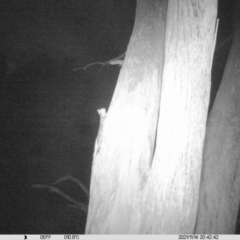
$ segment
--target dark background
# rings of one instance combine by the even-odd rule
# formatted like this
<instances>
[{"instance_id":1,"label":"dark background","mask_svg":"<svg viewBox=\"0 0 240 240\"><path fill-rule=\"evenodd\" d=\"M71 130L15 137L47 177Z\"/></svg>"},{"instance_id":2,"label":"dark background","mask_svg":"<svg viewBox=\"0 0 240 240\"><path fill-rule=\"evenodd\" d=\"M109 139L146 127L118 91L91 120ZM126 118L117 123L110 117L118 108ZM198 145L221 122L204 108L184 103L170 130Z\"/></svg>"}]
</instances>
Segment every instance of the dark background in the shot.
<instances>
[{"instance_id":1,"label":"dark background","mask_svg":"<svg viewBox=\"0 0 240 240\"><path fill-rule=\"evenodd\" d=\"M68 206L68 201L56 194L51 194L45 189L33 189L32 184L49 184L66 175L76 177L89 187L94 142L97 133L99 120L97 109L108 107L114 90L120 68L116 66L104 67L94 66L84 71L73 71L74 68L84 66L92 62L109 60L126 51L133 27L136 3L134 0L51 0L46 1L38 0L0 0L0 165L0 234L27 233L37 234L44 233L84 233L85 216L82 212ZM213 83L211 97L214 98L220 82L231 44L232 24L232 8L231 1L222 0L219 4L219 32L212 73ZM67 181L58 185L68 194L82 202L87 203L87 199L74 182Z\"/></svg>"}]
</instances>

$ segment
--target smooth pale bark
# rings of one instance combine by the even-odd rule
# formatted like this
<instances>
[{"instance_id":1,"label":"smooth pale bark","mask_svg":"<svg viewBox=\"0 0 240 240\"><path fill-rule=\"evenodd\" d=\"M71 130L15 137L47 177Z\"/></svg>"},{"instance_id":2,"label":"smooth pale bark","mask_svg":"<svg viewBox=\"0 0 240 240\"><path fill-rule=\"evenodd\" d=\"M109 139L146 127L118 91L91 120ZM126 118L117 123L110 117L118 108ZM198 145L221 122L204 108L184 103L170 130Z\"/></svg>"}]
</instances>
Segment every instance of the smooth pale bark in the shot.
<instances>
[{"instance_id":1,"label":"smooth pale bark","mask_svg":"<svg viewBox=\"0 0 240 240\"><path fill-rule=\"evenodd\" d=\"M203 146L205 133L207 113L209 103L210 83L210 78L212 62L212 54L215 44L215 26L217 11L217 1L180 1L171 0L168 5L166 40L165 61L162 88L161 102L157 136L156 153L154 157L148 187L146 198L146 220L142 225L142 229L150 233L193 233L197 212Z\"/></svg>"},{"instance_id":2,"label":"smooth pale bark","mask_svg":"<svg viewBox=\"0 0 240 240\"><path fill-rule=\"evenodd\" d=\"M102 124L102 130L96 141L96 145L101 145L95 147L91 179L89 208L88 212L86 228L86 233L138 233L142 216L142 208L143 190L149 174L154 148L159 110L161 82L163 64L167 0L162 1L156 0L139 0L137 4L135 24L123 65L109 110Z\"/></svg>"},{"instance_id":3,"label":"smooth pale bark","mask_svg":"<svg viewBox=\"0 0 240 240\"><path fill-rule=\"evenodd\" d=\"M100 129L96 142L92 170L89 206L86 229L86 233L192 233L196 217L202 153L207 111L209 100L211 64L215 38L215 24L217 8L217 0L190 1L182 0L138 0L134 28L110 108L106 116L102 113ZM165 27L167 23L167 33L165 39Z\"/></svg>"},{"instance_id":4,"label":"smooth pale bark","mask_svg":"<svg viewBox=\"0 0 240 240\"><path fill-rule=\"evenodd\" d=\"M240 15L239 14L240 4L237 0L239 7L235 6L237 17L234 19L235 23L235 32L233 37L233 41L226 67L224 73L223 78L207 123L207 131L204 150L203 161L203 165L198 215L195 233L218 234L233 234L235 230L240 199L240 80L240 33L239 29L240 23Z\"/></svg>"}]
</instances>

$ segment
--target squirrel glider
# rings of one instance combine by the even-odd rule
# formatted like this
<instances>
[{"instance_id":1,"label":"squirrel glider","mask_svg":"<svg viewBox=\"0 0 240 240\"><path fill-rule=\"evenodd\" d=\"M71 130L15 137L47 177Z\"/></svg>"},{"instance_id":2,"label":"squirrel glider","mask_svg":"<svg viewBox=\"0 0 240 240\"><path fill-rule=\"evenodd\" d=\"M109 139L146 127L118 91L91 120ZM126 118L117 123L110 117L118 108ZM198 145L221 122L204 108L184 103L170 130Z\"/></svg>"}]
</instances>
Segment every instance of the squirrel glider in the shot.
<instances>
[{"instance_id":1,"label":"squirrel glider","mask_svg":"<svg viewBox=\"0 0 240 240\"><path fill-rule=\"evenodd\" d=\"M124 52L123 54L122 54L117 57L107 61L103 62L94 62L89 64L84 67L72 69L75 71L80 70L82 69L85 70L91 66L96 65L102 65L102 67L109 65L115 65L122 66L124 60L125 54Z\"/></svg>"}]
</instances>

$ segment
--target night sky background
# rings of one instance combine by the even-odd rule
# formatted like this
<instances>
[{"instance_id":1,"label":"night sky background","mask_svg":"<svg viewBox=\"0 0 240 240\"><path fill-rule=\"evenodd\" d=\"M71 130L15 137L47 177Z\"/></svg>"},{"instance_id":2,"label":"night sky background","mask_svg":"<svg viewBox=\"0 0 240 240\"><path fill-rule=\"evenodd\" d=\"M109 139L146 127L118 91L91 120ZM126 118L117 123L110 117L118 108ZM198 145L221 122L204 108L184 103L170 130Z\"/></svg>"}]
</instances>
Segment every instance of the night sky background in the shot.
<instances>
[{"instance_id":1,"label":"night sky background","mask_svg":"<svg viewBox=\"0 0 240 240\"><path fill-rule=\"evenodd\" d=\"M99 119L96 109L109 107L120 68L116 66L103 67L95 65L84 71L73 71L74 68L81 67L96 61L105 61L115 57L126 51L134 23L136 0L50 0L46 1L38 0L0 0L0 234L27 233L37 234L44 233L60 234L67 233L83 233L86 217L84 213L68 206L69 202L57 194L50 193L45 189L31 188L35 184L49 184L66 175L70 175L77 178L89 187L94 142L97 134ZM220 19L218 37L212 73L212 100L216 92L220 82L231 44L232 28L232 1L219 0L219 14ZM68 194L82 202L87 203L87 198L75 183L67 181L57 185Z\"/></svg>"}]
</instances>

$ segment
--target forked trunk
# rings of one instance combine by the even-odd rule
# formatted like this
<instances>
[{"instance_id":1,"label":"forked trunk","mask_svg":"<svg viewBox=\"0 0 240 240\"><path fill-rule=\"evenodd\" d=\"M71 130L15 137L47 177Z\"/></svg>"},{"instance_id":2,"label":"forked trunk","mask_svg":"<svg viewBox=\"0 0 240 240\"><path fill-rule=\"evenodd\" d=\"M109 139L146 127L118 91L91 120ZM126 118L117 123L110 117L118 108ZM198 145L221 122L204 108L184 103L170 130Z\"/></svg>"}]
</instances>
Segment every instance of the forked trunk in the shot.
<instances>
[{"instance_id":1,"label":"forked trunk","mask_svg":"<svg viewBox=\"0 0 240 240\"><path fill-rule=\"evenodd\" d=\"M215 27L217 0L188 1L184 0L138 0L135 23L123 66L121 70L115 92L108 112L105 116L104 111L100 111L101 123L95 146L90 189L90 199L86 229L86 233L193 233L196 217L201 167L202 152L209 97L211 64L215 38Z\"/></svg>"}]
</instances>

